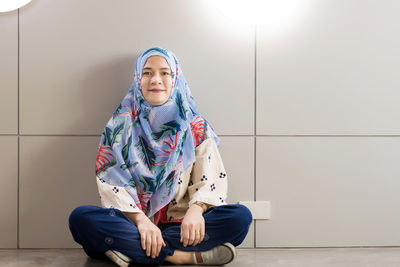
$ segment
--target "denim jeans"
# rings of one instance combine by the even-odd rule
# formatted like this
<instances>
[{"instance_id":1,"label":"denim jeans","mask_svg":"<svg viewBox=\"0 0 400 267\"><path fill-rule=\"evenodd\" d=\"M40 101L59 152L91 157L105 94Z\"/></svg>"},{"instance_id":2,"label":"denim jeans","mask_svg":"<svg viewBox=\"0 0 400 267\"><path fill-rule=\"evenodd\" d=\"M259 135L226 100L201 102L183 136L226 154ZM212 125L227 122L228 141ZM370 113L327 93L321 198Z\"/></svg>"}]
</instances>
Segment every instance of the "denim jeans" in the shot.
<instances>
[{"instance_id":1,"label":"denim jeans","mask_svg":"<svg viewBox=\"0 0 400 267\"><path fill-rule=\"evenodd\" d=\"M102 258L107 259L104 252L108 250L116 250L130 257L134 262L142 264L161 265L169 254L171 257L176 249L184 251L206 251L226 242L228 242L236 246L240 245L246 236L250 225L252 221L252 214L248 208L239 204L228 204L209 208L203 214L205 221L205 235L203 241L195 246L188 245L185 248L180 241L180 223L160 223L156 226L160 228L166 247L162 247L158 256L154 259L146 255L146 251L141 248L140 235L136 226L123 212L115 208L106 208L90 205L79 206L72 211L69 217L69 227L74 240L81 245L88 256L94 258Z\"/></svg>"}]
</instances>

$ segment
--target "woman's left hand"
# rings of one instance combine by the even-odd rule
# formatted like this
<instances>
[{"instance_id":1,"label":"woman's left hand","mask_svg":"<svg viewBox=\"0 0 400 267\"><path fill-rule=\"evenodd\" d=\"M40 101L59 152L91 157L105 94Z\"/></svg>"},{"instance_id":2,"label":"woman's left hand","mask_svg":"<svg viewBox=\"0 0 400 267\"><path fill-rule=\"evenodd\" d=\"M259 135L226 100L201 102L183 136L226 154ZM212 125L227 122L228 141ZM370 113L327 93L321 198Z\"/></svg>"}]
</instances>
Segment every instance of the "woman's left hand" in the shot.
<instances>
[{"instance_id":1,"label":"woman's left hand","mask_svg":"<svg viewBox=\"0 0 400 267\"><path fill-rule=\"evenodd\" d=\"M180 242L183 242L184 248L188 245L196 246L199 243L204 239L205 229L205 221L203 215L202 216L203 211L202 207L195 204L192 204L187 211L181 224L181 237Z\"/></svg>"}]
</instances>

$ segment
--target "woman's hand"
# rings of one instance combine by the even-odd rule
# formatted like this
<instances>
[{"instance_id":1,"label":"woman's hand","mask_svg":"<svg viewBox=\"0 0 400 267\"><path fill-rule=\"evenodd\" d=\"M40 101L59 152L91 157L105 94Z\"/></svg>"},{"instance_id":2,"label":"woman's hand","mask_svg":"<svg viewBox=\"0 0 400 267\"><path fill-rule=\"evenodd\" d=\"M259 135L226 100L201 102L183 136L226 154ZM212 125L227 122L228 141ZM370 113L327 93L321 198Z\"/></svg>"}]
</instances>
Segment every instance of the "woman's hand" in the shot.
<instances>
[{"instance_id":1,"label":"woman's hand","mask_svg":"<svg viewBox=\"0 0 400 267\"><path fill-rule=\"evenodd\" d=\"M165 247L166 245L163 239L161 234L161 230L153 223L150 220L145 214L142 213L137 215L135 219L135 223L137 227L140 234L142 248L147 251L145 255L150 256L151 253L152 258L158 257L162 246Z\"/></svg>"},{"instance_id":2,"label":"woman's hand","mask_svg":"<svg viewBox=\"0 0 400 267\"><path fill-rule=\"evenodd\" d=\"M204 239L205 231L205 222L204 218L202 214L203 212L203 208L195 204L192 204L187 211L181 224L181 237L180 242L183 242L184 248L188 245L196 246L199 243Z\"/></svg>"}]
</instances>

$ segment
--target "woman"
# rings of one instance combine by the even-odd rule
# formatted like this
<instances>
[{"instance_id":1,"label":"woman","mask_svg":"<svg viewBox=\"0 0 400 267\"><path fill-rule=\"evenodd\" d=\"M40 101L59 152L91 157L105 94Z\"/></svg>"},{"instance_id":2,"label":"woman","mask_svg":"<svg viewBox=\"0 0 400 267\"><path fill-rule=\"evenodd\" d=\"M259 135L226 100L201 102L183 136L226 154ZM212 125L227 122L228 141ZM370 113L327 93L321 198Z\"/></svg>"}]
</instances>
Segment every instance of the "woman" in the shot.
<instances>
[{"instance_id":1,"label":"woman","mask_svg":"<svg viewBox=\"0 0 400 267\"><path fill-rule=\"evenodd\" d=\"M233 260L236 254L235 247L242 243L248 231L252 218L249 208L238 204L226 204L227 184L227 177L218 149L220 140L209 123L198 113L195 103L176 57L172 52L160 47L153 47L141 54L137 59L133 84L103 130L98 149L96 164L96 179L101 200L102 207L88 205L76 207L69 216L69 226L75 241L82 245L87 255L94 258L109 258L121 266L128 266L130 262L145 264L160 265L165 261L176 264L223 265Z\"/></svg>"}]
</instances>

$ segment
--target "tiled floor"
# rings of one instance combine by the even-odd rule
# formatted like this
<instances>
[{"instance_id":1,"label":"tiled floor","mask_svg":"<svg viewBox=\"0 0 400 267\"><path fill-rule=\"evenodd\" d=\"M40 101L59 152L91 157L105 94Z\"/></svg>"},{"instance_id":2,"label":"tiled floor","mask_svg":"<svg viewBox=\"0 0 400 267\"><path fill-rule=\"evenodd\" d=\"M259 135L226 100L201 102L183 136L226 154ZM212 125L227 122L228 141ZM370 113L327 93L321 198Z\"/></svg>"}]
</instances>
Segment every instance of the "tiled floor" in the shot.
<instances>
[{"instance_id":1,"label":"tiled floor","mask_svg":"<svg viewBox=\"0 0 400 267\"><path fill-rule=\"evenodd\" d=\"M337 267L400 267L400 247L379 248L317 248L295 249L238 249L238 258L226 266L233 267L246 266L269 267ZM0 267L34 267L45 266L64 267L115 266L111 261L99 260L88 258L82 249L0 249Z\"/></svg>"}]
</instances>

